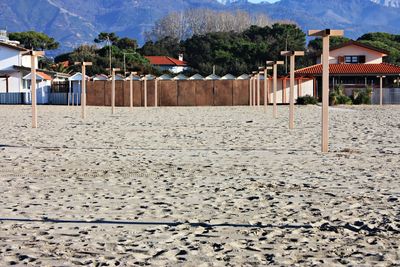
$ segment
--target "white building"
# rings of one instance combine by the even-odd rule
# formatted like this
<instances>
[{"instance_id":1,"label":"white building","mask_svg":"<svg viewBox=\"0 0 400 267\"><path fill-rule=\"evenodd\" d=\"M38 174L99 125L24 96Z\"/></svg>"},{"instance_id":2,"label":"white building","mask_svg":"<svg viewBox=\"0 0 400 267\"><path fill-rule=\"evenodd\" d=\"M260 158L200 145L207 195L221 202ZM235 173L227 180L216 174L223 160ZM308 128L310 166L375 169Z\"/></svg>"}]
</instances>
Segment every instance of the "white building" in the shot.
<instances>
[{"instance_id":1,"label":"white building","mask_svg":"<svg viewBox=\"0 0 400 267\"><path fill-rule=\"evenodd\" d=\"M31 63L31 59L30 55L24 55L29 51L13 43L0 41L0 92L4 93L9 92L24 92L23 77L30 73ZM36 58L35 65L37 69L38 66L38 62Z\"/></svg>"},{"instance_id":2,"label":"white building","mask_svg":"<svg viewBox=\"0 0 400 267\"><path fill-rule=\"evenodd\" d=\"M183 61L183 55L182 57L181 55L179 59L175 59L167 56L145 56L145 58L149 60L151 65L156 68L157 68L161 71L168 71L171 73L177 74L183 72L183 71L188 69L187 65L185 61Z\"/></svg>"}]
</instances>

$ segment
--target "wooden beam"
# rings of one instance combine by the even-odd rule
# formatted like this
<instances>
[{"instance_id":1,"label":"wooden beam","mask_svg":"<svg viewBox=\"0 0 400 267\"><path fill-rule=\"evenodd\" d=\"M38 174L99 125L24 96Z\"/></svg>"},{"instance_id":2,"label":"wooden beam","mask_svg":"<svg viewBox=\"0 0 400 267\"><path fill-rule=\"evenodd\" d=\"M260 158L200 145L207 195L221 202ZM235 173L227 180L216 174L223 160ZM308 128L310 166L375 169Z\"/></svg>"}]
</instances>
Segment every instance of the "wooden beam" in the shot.
<instances>
[{"instance_id":1,"label":"wooden beam","mask_svg":"<svg viewBox=\"0 0 400 267\"><path fill-rule=\"evenodd\" d=\"M323 29L325 30L309 30L308 33L309 36L322 37L323 46L322 59L323 72L322 75L322 122L321 151L324 152L328 152L329 150L329 89L329 53L330 51L329 46L330 36L343 36L345 31L341 30Z\"/></svg>"}]
</instances>

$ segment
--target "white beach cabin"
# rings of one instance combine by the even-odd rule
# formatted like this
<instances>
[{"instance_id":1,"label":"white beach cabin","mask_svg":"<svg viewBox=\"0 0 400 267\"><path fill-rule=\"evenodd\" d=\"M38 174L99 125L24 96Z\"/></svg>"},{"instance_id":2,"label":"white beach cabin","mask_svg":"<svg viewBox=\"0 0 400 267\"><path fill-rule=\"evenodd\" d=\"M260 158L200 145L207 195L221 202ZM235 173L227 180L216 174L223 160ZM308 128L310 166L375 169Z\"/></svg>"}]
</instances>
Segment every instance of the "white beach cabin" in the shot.
<instances>
[{"instance_id":1,"label":"white beach cabin","mask_svg":"<svg viewBox=\"0 0 400 267\"><path fill-rule=\"evenodd\" d=\"M73 105L79 105L80 103L80 99L82 84L82 73L78 72L79 73L76 73L72 76L68 78L69 84L69 103ZM87 75L86 78L87 82L89 79L89 78Z\"/></svg>"},{"instance_id":2,"label":"white beach cabin","mask_svg":"<svg viewBox=\"0 0 400 267\"><path fill-rule=\"evenodd\" d=\"M42 72L37 72L36 75L36 86L37 104L49 104L49 99L51 88L51 86L52 80L50 76ZM32 74L30 73L23 77L24 85L24 90L28 92L28 94L25 94L26 99L23 101L26 103L32 104L31 89L31 82Z\"/></svg>"}]
</instances>

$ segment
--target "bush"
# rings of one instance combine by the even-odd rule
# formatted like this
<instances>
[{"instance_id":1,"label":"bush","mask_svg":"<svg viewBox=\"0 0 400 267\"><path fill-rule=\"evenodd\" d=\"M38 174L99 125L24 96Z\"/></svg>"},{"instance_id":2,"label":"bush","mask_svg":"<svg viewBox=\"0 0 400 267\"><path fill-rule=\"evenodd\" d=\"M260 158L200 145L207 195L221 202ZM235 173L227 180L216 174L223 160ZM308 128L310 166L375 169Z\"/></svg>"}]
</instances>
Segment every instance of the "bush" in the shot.
<instances>
[{"instance_id":1,"label":"bush","mask_svg":"<svg viewBox=\"0 0 400 267\"><path fill-rule=\"evenodd\" d=\"M340 86L335 87L333 91L331 92L329 96L331 105L338 105L342 104L351 105L352 103L352 99L346 95L345 94L343 85L338 85Z\"/></svg>"},{"instance_id":2,"label":"bush","mask_svg":"<svg viewBox=\"0 0 400 267\"><path fill-rule=\"evenodd\" d=\"M318 102L317 98L314 97L309 95L305 95L307 96L301 96L297 98L296 103L298 105L316 105Z\"/></svg>"},{"instance_id":3,"label":"bush","mask_svg":"<svg viewBox=\"0 0 400 267\"><path fill-rule=\"evenodd\" d=\"M371 100L372 88L368 86L364 89L359 90L355 90L353 93L352 100L353 100L353 104L359 105L362 104L371 104Z\"/></svg>"}]
</instances>

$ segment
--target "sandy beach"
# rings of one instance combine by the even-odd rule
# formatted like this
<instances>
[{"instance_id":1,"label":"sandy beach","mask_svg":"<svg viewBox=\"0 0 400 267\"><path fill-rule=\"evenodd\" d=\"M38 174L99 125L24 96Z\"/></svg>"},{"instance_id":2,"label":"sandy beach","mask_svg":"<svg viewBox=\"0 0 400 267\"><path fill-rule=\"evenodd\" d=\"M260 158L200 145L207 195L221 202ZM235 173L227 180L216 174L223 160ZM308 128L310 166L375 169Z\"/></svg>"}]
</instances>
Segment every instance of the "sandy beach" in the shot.
<instances>
[{"instance_id":1,"label":"sandy beach","mask_svg":"<svg viewBox=\"0 0 400 267\"><path fill-rule=\"evenodd\" d=\"M89 107L85 122L80 119L81 107L39 106L39 129L31 129L31 110L29 106L0 106L0 265L71 266L257 266L264 265L293 266L400 266L400 106L367 106L330 108L330 154L320 153L320 106L296 107L296 130L288 130L288 106L278 106L278 119L273 120L271 105L265 114L262 108L243 107L143 108L118 108L114 116L109 107Z\"/></svg>"}]
</instances>

